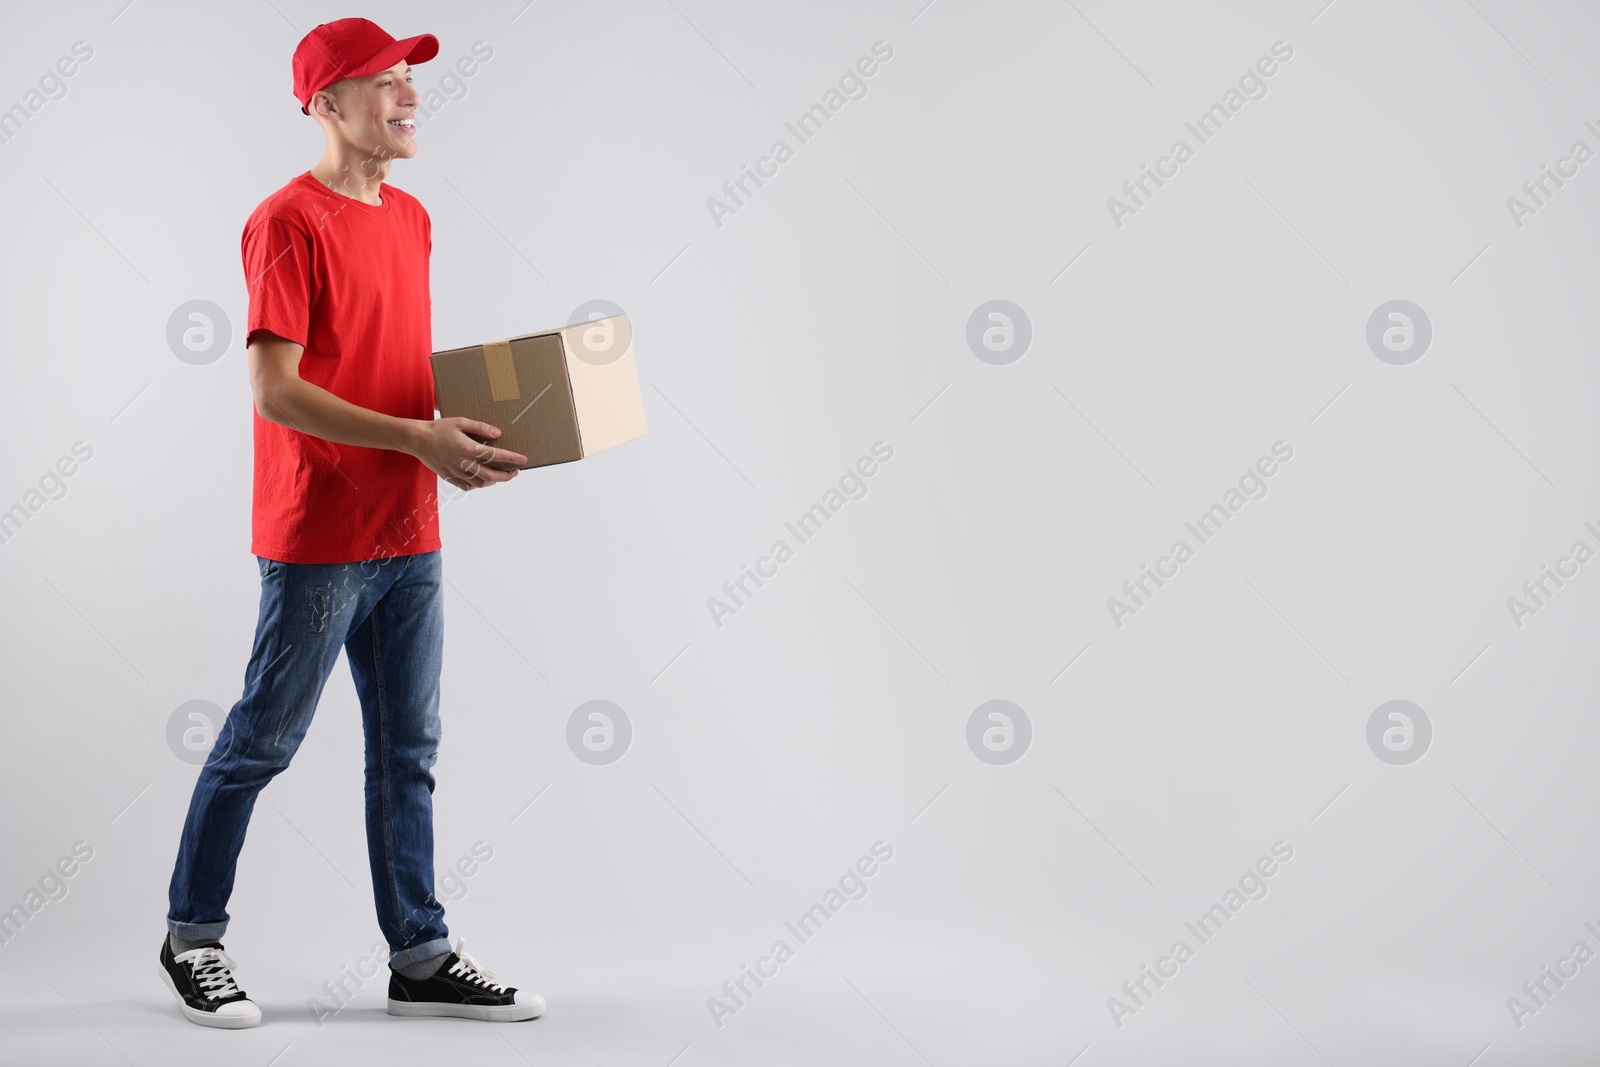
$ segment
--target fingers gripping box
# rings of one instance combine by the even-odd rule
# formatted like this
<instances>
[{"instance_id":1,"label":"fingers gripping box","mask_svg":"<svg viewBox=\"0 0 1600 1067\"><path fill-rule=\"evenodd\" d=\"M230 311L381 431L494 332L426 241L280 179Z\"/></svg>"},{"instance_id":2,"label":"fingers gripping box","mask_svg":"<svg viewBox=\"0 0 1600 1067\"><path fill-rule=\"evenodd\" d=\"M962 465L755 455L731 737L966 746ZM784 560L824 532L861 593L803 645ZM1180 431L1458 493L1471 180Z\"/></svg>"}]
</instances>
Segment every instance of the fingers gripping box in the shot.
<instances>
[{"instance_id":1,"label":"fingers gripping box","mask_svg":"<svg viewBox=\"0 0 1600 1067\"><path fill-rule=\"evenodd\" d=\"M620 314L544 332L433 353L431 359L437 406L442 417L466 417L495 425L503 434L491 444L527 456L527 468L574 461L646 434L647 429L628 316Z\"/></svg>"}]
</instances>

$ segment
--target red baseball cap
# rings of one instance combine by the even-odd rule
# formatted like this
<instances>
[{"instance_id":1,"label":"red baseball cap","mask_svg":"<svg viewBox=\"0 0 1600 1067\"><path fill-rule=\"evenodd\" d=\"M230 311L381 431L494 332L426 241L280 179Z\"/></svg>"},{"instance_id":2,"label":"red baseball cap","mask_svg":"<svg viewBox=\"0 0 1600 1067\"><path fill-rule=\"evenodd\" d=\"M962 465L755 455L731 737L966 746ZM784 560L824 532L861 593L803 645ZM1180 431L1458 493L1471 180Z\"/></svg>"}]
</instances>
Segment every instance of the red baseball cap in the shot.
<instances>
[{"instance_id":1,"label":"red baseball cap","mask_svg":"<svg viewBox=\"0 0 1600 1067\"><path fill-rule=\"evenodd\" d=\"M302 113L308 113L307 106L315 93L345 78L366 75L388 69L403 59L412 65L434 59L440 49L437 38L429 33L397 40L373 22L360 18L346 18L317 26L300 41L293 56L294 95L302 103Z\"/></svg>"}]
</instances>

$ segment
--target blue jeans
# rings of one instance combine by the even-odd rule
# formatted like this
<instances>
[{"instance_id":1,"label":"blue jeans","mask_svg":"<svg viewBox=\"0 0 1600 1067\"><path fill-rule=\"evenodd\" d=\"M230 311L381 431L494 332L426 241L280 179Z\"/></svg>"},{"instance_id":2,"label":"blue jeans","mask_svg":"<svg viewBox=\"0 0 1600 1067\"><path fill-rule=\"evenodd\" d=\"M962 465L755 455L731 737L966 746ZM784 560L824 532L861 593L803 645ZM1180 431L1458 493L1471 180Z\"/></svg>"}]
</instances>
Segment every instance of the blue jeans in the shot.
<instances>
[{"instance_id":1,"label":"blue jeans","mask_svg":"<svg viewBox=\"0 0 1600 1067\"><path fill-rule=\"evenodd\" d=\"M378 920L396 968L450 951L443 908L434 895L432 811L433 768L441 735L438 711L443 639L441 552L433 552L341 564L294 564L258 558L262 584L258 623L243 696L232 708L196 781L169 890L169 931L184 940L221 939L228 923L227 905L249 819L260 790L289 764L305 734L341 647L345 650L362 708L365 743L365 807L369 860Z\"/></svg>"}]
</instances>

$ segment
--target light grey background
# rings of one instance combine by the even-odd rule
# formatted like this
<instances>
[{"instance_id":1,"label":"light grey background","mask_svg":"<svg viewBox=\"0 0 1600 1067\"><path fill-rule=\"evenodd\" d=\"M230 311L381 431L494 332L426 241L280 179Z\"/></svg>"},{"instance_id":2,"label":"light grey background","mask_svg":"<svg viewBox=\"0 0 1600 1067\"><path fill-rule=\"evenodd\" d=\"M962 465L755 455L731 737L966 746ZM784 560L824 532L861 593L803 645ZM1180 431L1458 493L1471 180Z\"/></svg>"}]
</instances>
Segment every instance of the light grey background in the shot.
<instances>
[{"instance_id":1,"label":"light grey background","mask_svg":"<svg viewBox=\"0 0 1600 1067\"><path fill-rule=\"evenodd\" d=\"M0 107L9 107L79 39L94 55L0 150L6 397L0 508L14 504L79 439L94 455L0 552L7 773L0 777L0 905L10 906L80 839L95 855L0 953L0 1061L151 1064L217 1054L241 1064L425 1061L602 1064L1579 1064L1599 1057L1600 963L1589 963L1519 1029L1506 1002L1600 923L1594 653L1600 563L1589 563L1519 629L1505 602L1600 520L1594 434L1598 160L1517 227L1505 202L1600 120L1593 5L1500 0L737 4L712 0L319 5L100 0L82 5L5 4ZM513 1028L387 1018L381 975L319 1030L306 1003L377 940L363 849L359 708L341 662L296 764L263 794L243 856L227 945L267 1022L227 1035L185 1025L155 971L167 881L195 770L167 747L167 720L185 701L238 699L259 583L248 552L251 446L238 237L251 208L320 155L320 133L290 98L289 55L312 24L355 13L443 42L416 82L427 90L479 39L495 52L390 175L431 211L436 348L558 325L583 301L609 299L630 311L651 431L645 439L445 506L448 635L436 811L440 868L484 841L494 852L448 909L451 927L496 972L548 996L547 1018ZM1106 603L1280 439L1295 456L1137 615L1114 626ZM879 439L894 459L720 629L705 605ZM894 859L720 1029L706 1005L879 839ZM715 224L705 203L881 39L894 56L738 213ZM1136 215L1115 226L1106 205L1279 40L1294 56ZM1419 362L1393 367L1366 347L1368 315L1394 298L1425 309L1434 341ZM194 367L166 347L167 317L195 298L223 307L235 339L217 362ZM596 698L624 708L634 733L622 760L590 766L566 746L568 715ZM1034 337L1023 359L996 367L967 348L967 318L993 298L1024 308ZM1368 717L1394 698L1423 707L1434 734L1422 760L1391 766L1367 747ZM1021 760L993 766L967 747L973 709L998 698L1025 709L1033 741ZM1207 946L1184 929L1279 839L1295 854ZM1106 1002L1181 937L1197 955L1119 1028Z\"/></svg>"}]
</instances>

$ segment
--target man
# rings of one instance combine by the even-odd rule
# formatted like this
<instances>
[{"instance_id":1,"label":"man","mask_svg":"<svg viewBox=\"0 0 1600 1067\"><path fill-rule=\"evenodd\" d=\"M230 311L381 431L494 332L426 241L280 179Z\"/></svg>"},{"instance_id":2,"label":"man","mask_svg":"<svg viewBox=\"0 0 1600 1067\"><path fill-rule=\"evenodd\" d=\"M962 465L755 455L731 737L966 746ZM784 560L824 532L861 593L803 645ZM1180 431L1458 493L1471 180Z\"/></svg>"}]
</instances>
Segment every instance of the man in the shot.
<instances>
[{"instance_id":1,"label":"man","mask_svg":"<svg viewBox=\"0 0 1600 1067\"><path fill-rule=\"evenodd\" d=\"M414 157L417 95L409 68L438 54L432 34L397 40L367 19L345 19L315 27L299 44L293 58L295 96L327 133L321 162L267 198L247 221L241 247L249 292L247 347L256 410L252 542L263 584L258 623L242 697L230 712L195 785L169 890L168 934L161 947L162 974L191 1022L225 1029L255 1026L261 1011L238 986L222 942L237 861L256 796L291 761L342 647L346 653L363 710L368 851L379 924L390 948L389 1013L514 1021L542 1014L543 998L498 982L457 944L453 952L434 886L431 773L440 737L438 706L443 636L437 477L465 491L510 480L527 457L483 443L501 435L492 425L460 418L436 419L430 367L429 217L415 198L383 182L393 159Z\"/></svg>"}]
</instances>

